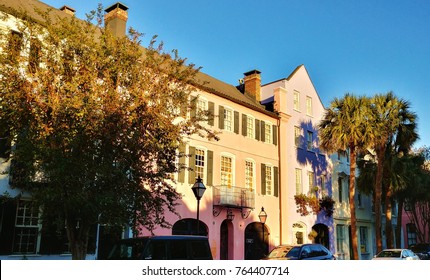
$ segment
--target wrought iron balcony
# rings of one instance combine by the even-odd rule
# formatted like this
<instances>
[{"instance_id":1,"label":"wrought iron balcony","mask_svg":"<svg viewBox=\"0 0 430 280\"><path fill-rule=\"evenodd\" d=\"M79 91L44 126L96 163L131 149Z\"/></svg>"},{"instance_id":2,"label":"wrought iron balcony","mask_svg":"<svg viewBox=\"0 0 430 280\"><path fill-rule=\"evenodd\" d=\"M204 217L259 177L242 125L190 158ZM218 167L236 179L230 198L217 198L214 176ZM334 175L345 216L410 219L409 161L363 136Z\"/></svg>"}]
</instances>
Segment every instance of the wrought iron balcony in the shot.
<instances>
[{"instance_id":1,"label":"wrought iron balcony","mask_svg":"<svg viewBox=\"0 0 430 280\"><path fill-rule=\"evenodd\" d=\"M248 188L239 187L235 186L220 186L213 186L213 212L214 216L218 216L224 207L228 209L233 208L240 209L242 213L242 217L246 218L249 214L251 210L255 208L255 196L254 191L252 191Z\"/></svg>"}]
</instances>

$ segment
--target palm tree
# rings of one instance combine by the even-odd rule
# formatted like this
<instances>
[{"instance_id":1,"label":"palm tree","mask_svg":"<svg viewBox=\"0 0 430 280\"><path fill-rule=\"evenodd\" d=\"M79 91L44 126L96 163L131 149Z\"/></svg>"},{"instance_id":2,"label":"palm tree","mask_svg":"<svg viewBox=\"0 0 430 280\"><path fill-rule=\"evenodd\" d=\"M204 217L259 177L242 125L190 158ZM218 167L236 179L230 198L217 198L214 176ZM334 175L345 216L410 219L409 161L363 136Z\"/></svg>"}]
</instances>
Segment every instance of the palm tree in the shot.
<instances>
[{"instance_id":1,"label":"palm tree","mask_svg":"<svg viewBox=\"0 0 430 280\"><path fill-rule=\"evenodd\" d=\"M376 179L374 191L375 205L375 211L376 243L378 252L382 250L382 236L381 232L382 226L382 213L381 209L384 172L384 166L386 159L387 148L391 145L397 146L399 152L407 152L418 137L416 130L416 114L410 111L410 104L406 101L398 98L391 92L375 95L371 100L371 113L370 117L374 133L373 149L375 150L377 158L377 162ZM386 230L387 236L391 237L392 233L391 224L391 190L390 186L386 184L386 210L387 226ZM388 244L390 248L393 244Z\"/></svg>"},{"instance_id":2,"label":"palm tree","mask_svg":"<svg viewBox=\"0 0 430 280\"><path fill-rule=\"evenodd\" d=\"M345 151L349 148L350 154L349 200L351 221L352 253L352 259L358 259L358 243L356 222L355 201L355 181L356 159L357 153L367 147L369 142L373 140L373 132L368 123L368 110L370 106L369 99L363 96L358 97L348 93L342 99L334 98L319 124L320 148L330 153L338 151Z\"/></svg>"}]
</instances>

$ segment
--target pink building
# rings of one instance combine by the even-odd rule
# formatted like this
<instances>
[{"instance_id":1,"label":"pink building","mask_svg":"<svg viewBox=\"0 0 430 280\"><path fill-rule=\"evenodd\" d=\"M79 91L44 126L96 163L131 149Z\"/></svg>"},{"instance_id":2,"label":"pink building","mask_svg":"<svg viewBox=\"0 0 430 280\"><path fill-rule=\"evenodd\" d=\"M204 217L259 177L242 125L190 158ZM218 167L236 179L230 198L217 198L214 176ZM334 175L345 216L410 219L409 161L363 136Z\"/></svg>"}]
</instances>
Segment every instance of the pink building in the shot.
<instances>
[{"instance_id":1,"label":"pink building","mask_svg":"<svg viewBox=\"0 0 430 280\"><path fill-rule=\"evenodd\" d=\"M196 218L197 202L191 188L199 175L207 189L200 202L199 219L199 234L208 235L214 259L258 259L268 253L269 249L280 242L279 166L278 133L278 115L260 104L260 73L255 70L245 73L244 83L237 87L226 84L202 73L198 76L205 86L196 88L197 110L208 110L216 117L205 125L219 132L220 141L210 141L197 135L187 139L182 151L191 156L178 160L192 169L178 174L176 179L179 183L177 187L183 198L177 209L181 217L174 215L168 217L169 222L174 226L170 229L157 229L155 233L160 235L179 234L197 234ZM258 217L263 207L268 219L263 226Z\"/></svg>"}]
</instances>

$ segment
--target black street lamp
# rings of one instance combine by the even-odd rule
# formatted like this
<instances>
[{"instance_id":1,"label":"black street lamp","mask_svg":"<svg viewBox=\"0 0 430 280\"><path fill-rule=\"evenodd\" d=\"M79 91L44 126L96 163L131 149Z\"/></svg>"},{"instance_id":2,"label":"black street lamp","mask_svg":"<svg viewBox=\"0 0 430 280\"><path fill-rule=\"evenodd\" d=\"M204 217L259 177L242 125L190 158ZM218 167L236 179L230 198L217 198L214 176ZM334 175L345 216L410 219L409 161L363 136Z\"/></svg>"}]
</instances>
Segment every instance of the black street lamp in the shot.
<instances>
[{"instance_id":1,"label":"black street lamp","mask_svg":"<svg viewBox=\"0 0 430 280\"><path fill-rule=\"evenodd\" d=\"M265 242L265 223L267 218L267 214L264 209L264 207L262 207L260 212L258 216L260 221L262 225L263 241L263 246L264 254L268 254L267 253Z\"/></svg>"},{"instance_id":2,"label":"black street lamp","mask_svg":"<svg viewBox=\"0 0 430 280\"><path fill-rule=\"evenodd\" d=\"M199 215L199 208L200 200L202 197L206 189L205 185L203 184L202 180L199 175L195 183L192 188L192 190L197 200L197 235L199 235L199 222L200 224Z\"/></svg>"}]
</instances>

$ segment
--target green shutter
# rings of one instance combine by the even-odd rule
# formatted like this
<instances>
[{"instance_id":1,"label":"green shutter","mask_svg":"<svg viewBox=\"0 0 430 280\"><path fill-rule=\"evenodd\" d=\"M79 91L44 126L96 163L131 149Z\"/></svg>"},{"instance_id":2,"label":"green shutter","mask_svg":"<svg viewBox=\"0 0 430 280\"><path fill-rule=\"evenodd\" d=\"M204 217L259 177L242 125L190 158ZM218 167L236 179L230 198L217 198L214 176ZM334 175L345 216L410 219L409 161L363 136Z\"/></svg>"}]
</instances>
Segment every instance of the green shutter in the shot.
<instances>
[{"instance_id":1,"label":"green shutter","mask_svg":"<svg viewBox=\"0 0 430 280\"><path fill-rule=\"evenodd\" d=\"M213 184L213 151L208 150L207 153L207 172L206 185L208 186L212 186Z\"/></svg>"},{"instance_id":2,"label":"green shutter","mask_svg":"<svg viewBox=\"0 0 430 280\"><path fill-rule=\"evenodd\" d=\"M190 184L194 184L196 179L195 170L195 154L196 148L191 146L189 148L189 166L190 170L188 172L188 183Z\"/></svg>"},{"instance_id":3,"label":"green shutter","mask_svg":"<svg viewBox=\"0 0 430 280\"><path fill-rule=\"evenodd\" d=\"M199 98L195 97L192 97L191 101L190 102L190 118L192 119L196 118L197 112L197 99Z\"/></svg>"},{"instance_id":4,"label":"green shutter","mask_svg":"<svg viewBox=\"0 0 430 280\"><path fill-rule=\"evenodd\" d=\"M278 133L277 126L275 125L272 126L273 143L276 146L278 143Z\"/></svg>"},{"instance_id":5,"label":"green shutter","mask_svg":"<svg viewBox=\"0 0 430 280\"><path fill-rule=\"evenodd\" d=\"M261 194L264 195L266 194L266 180L265 171L266 167L265 164L261 164Z\"/></svg>"},{"instance_id":6,"label":"green shutter","mask_svg":"<svg viewBox=\"0 0 430 280\"><path fill-rule=\"evenodd\" d=\"M224 129L224 107L220 105L219 108L219 113L218 111L219 117L219 129Z\"/></svg>"},{"instance_id":7,"label":"green shutter","mask_svg":"<svg viewBox=\"0 0 430 280\"><path fill-rule=\"evenodd\" d=\"M208 104L208 110L209 114L208 119L209 117L208 121L208 124L212 126L214 126L214 121L215 113L214 106L214 102L209 101Z\"/></svg>"},{"instance_id":8,"label":"green shutter","mask_svg":"<svg viewBox=\"0 0 430 280\"><path fill-rule=\"evenodd\" d=\"M274 196L277 197L279 196L279 174L278 167L273 167L273 171L274 175L273 173L274 181Z\"/></svg>"},{"instance_id":9,"label":"green shutter","mask_svg":"<svg viewBox=\"0 0 430 280\"><path fill-rule=\"evenodd\" d=\"M234 132L237 134L239 134L239 112L235 111L234 112Z\"/></svg>"},{"instance_id":10,"label":"green shutter","mask_svg":"<svg viewBox=\"0 0 430 280\"><path fill-rule=\"evenodd\" d=\"M243 136L247 136L247 116L246 114L242 114L242 134Z\"/></svg>"},{"instance_id":11,"label":"green shutter","mask_svg":"<svg viewBox=\"0 0 430 280\"><path fill-rule=\"evenodd\" d=\"M179 147L179 168L178 181L182 183L186 182L185 181L185 168L184 170L185 162L185 145L183 142Z\"/></svg>"},{"instance_id":12,"label":"green shutter","mask_svg":"<svg viewBox=\"0 0 430 280\"><path fill-rule=\"evenodd\" d=\"M265 122L263 121L261 121L260 126L261 131L260 140L263 142L265 142Z\"/></svg>"},{"instance_id":13,"label":"green shutter","mask_svg":"<svg viewBox=\"0 0 430 280\"><path fill-rule=\"evenodd\" d=\"M260 140L260 121L256 119L255 120L255 138L256 140Z\"/></svg>"}]
</instances>

